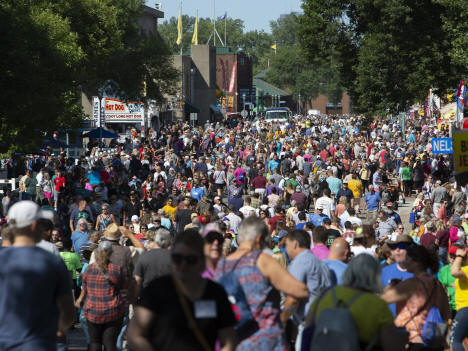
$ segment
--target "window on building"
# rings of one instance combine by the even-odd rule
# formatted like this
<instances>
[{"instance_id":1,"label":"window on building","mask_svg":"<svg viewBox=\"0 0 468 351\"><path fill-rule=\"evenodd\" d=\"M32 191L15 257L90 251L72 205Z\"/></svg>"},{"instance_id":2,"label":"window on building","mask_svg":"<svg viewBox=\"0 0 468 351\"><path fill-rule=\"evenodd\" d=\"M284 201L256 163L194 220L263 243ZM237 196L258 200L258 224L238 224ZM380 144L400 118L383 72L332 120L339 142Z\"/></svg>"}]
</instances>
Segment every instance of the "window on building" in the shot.
<instances>
[{"instance_id":1,"label":"window on building","mask_svg":"<svg viewBox=\"0 0 468 351\"><path fill-rule=\"evenodd\" d=\"M241 57L240 60L240 65L244 65L245 63L245 58Z\"/></svg>"}]
</instances>

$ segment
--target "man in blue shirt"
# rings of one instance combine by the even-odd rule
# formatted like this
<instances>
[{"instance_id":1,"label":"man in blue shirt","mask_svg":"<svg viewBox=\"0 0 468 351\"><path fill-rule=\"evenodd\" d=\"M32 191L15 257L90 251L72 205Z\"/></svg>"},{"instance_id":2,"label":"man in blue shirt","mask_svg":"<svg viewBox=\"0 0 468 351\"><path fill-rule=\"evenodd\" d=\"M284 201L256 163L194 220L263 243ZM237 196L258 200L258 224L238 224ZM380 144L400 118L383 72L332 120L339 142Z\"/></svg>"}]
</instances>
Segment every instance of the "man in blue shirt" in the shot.
<instances>
[{"instance_id":1,"label":"man in blue shirt","mask_svg":"<svg viewBox=\"0 0 468 351\"><path fill-rule=\"evenodd\" d=\"M379 169L377 169L373 175L372 180L372 184L374 188L374 190L378 192L380 191L380 187L382 182L381 175L381 170Z\"/></svg>"},{"instance_id":2,"label":"man in blue shirt","mask_svg":"<svg viewBox=\"0 0 468 351\"><path fill-rule=\"evenodd\" d=\"M392 255L395 261L395 263L387 266L382 269L381 276L382 283L384 288L390 284L396 284L400 281L410 278L414 275L408 272L402 265L406 259L407 253L407 247L412 244L414 244L410 236L406 235L400 235L396 241L388 244L392 250ZM389 307L392 312L395 317L396 315L396 304L390 304Z\"/></svg>"},{"instance_id":3,"label":"man in blue shirt","mask_svg":"<svg viewBox=\"0 0 468 351\"><path fill-rule=\"evenodd\" d=\"M323 215L323 210L322 206L318 205L317 205L313 214L309 215L309 220L315 227L320 226L322 225L325 218L328 218L328 216L324 214Z\"/></svg>"},{"instance_id":4,"label":"man in blue shirt","mask_svg":"<svg viewBox=\"0 0 468 351\"><path fill-rule=\"evenodd\" d=\"M199 202L201 201L202 197L205 192L203 187L198 183L196 183L190 192L190 195Z\"/></svg>"},{"instance_id":5,"label":"man in blue shirt","mask_svg":"<svg viewBox=\"0 0 468 351\"><path fill-rule=\"evenodd\" d=\"M82 245L86 243L88 240L88 225L86 219L82 218L78 220L78 221L76 230L72 233L71 239L73 244L74 252L79 253Z\"/></svg>"},{"instance_id":6,"label":"man in blue shirt","mask_svg":"<svg viewBox=\"0 0 468 351\"><path fill-rule=\"evenodd\" d=\"M30 201L20 201L11 206L8 212L9 226L13 232L14 238L14 246L1 248L0 253L0 285L1 289L0 298L0 350L57 350L57 336L63 336L68 328L72 325L75 317L70 276L64 263L60 257L36 246L42 235L38 220L44 216L38 205Z\"/></svg>"},{"instance_id":7,"label":"man in blue shirt","mask_svg":"<svg viewBox=\"0 0 468 351\"><path fill-rule=\"evenodd\" d=\"M279 169L280 163L279 159L278 161L278 156L275 154L273 157L273 159L269 161L268 166L270 174L272 174L275 169Z\"/></svg>"},{"instance_id":8,"label":"man in blue shirt","mask_svg":"<svg viewBox=\"0 0 468 351\"><path fill-rule=\"evenodd\" d=\"M346 262L349 260L351 252L350 250L349 243L342 237L337 237L330 246L329 250L330 250L329 254L328 259L322 261L327 265L331 272L332 276L332 281L334 285L342 285L342 278L343 274L347 267Z\"/></svg>"},{"instance_id":9,"label":"man in blue shirt","mask_svg":"<svg viewBox=\"0 0 468 351\"><path fill-rule=\"evenodd\" d=\"M367 221L368 221L372 224L374 223L377 217L377 211L379 210L380 206L380 201L381 199L379 193L375 192L374 189L373 185L369 185L369 191L365 196L366 207L367 213Z\"/></svg>"},{"instance_id":10,"label":"man in blue shirt","mask_svg":"<svg viewBox=\"0 0 468 351\"><path fill-rule=\"evenodd\" d=\"M340 179L339 179L334 175L332 170L329 170L328 174L329 176L326 180L328 184L330 190L332 194L336 197L336 196L341 188L342 188L342 183Z\"/></svg>"},{"instance_id":11,"label":"man in blue shirt","mask_svg":"<svg viewBox=\"0 0 468 351\"><path fill-rule=\"evenodd\" d=\"M296 279L306 284L310 295L308 301L299 303L300 302L289 296L286 298L284 311L281 315L281 319L284 323L292 316L294 321L298 326L298 335L296 341L296 350L300 344L304 322L305 315L309 309L312 303L322 290L332 285L331 273L326 264L322 262L310 251L311 241L310 235L305 230L293 230L288 235L286 241L286 249L289 256L292 260L288 268L289 273Z\"/></svg>"}]
</instances>

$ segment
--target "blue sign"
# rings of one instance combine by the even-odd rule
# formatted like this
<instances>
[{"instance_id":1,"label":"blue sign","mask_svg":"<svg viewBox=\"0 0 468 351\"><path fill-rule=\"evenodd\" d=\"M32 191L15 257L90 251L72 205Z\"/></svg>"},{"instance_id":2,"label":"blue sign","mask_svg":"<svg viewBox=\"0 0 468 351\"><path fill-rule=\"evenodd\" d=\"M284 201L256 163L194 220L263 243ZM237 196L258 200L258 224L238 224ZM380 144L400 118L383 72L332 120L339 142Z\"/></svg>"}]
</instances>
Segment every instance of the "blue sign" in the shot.
<instances>
[{"instance_id":1,"label":"blue sign","mask_svg":"<svg viewBox=\"0 0 468 351\"><path fill-rule=\"evenodd\" d=\"M452 154L453 152L452 142L452 138L433 138L432 141L432 153L435 154Z\"/></svg>"}]
</instances>

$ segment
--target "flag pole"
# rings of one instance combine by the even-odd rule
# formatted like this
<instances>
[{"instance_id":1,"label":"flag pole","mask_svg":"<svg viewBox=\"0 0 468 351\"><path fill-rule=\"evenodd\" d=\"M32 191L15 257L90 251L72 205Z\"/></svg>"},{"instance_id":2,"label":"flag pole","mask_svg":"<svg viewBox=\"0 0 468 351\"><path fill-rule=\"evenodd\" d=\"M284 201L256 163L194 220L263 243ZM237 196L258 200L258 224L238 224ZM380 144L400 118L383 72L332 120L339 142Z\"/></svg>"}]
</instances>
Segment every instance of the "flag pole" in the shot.
<instances>
[{"instance_id":1,"label":"flag pole","mask_svg":"<svg viewBox=\"0 0 468 351\"><path fill-rule=\"evenodd\" d=\"M275 57L277 53L277 42L275 39Z\"/></svg>"},{"instance_id":2,"label":"flag pole","mask_svg":"<svg viewBox=\"0 0 468 351\"><path fill-rule=\"evenodd\" d=\"M224 20L225 24L225 28L223 29L225 29L224 44L226 46L227 46L226 33L227 23L226 25L227 21L227 13L225 13L225 17Z\"/></svg>"},{"instance_id":3,"label":"flag pole","mask_svg":"<svg viewBox=\"0 0 468 351\"><path fill-rule=\"evenodd\" d=\"M182 0L180 0L180 10L181 28L183 32L183 27L182 10ZM180 54L182 57L183 51L183 43L181 40L180 50Z\"/></svg>"},{"instance_id":4,"label":"flag pole","mask_svg":"<svg viewBox=\"0 0 468 351\"><path fill-rule=\"evenodd\" d=\"M213 0L213 39L214 45L216 48L216 0Z\"/></svg>"}]
</instances>

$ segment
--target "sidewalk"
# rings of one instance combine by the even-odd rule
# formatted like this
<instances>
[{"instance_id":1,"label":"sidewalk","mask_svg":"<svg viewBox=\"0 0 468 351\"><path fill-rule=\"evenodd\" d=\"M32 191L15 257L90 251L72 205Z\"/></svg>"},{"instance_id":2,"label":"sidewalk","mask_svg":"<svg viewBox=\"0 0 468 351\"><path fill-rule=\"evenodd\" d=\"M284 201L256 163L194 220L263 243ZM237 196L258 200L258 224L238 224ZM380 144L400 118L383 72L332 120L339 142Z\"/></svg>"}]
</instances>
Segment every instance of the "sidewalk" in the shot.
<instances>
[{"instance_id":1,"label":"sidewalk","mask_svg":"<svg viewBox=\"0 0 468 351\"><path fill-rule=\"evenodd\" d=\"M80 324L78 323L79 324L75 324L75 328L69 331L67 335L68 346L68 350L71 351L87 351L87 347L86 338L82 329L81 328Z\"/></svg>"}]
</instances>

